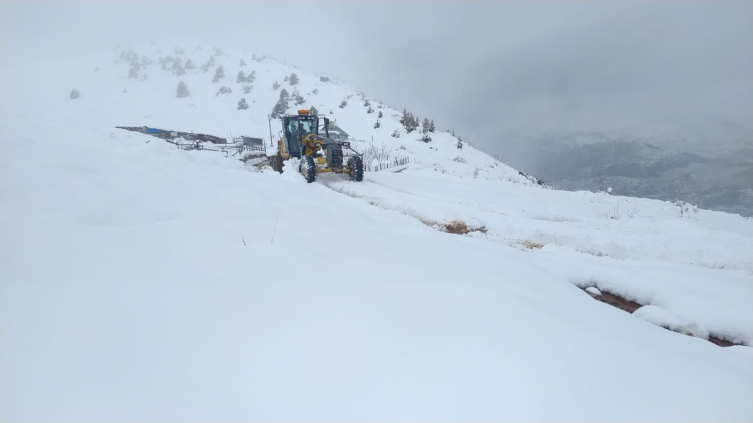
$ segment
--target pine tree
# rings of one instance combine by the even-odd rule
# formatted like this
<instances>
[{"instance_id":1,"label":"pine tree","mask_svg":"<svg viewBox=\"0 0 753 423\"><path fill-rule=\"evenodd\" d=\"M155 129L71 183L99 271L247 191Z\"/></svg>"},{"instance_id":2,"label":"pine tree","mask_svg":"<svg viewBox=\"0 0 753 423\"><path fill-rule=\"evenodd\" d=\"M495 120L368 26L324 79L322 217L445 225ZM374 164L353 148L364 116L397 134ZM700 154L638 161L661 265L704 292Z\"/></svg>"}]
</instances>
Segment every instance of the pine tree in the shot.
<instances>
[{"instance_id":1,"label":"pine tree","mask_svg":"<svg viewBox=\"0 0 753 423\"><path fill-rule=\"evenodd\" d=\"M320 77L320 81L323 82L329 82L330 80L330 78L325 76L321 76L323 77Z\"/></svg>"},{"instance_id":2,"label":"pine tree","mask_svg":"<svg viewBox=\"0 0 753 423\"><path fill-rule=\"evenodd\" d=\"M381 124L380 126L380 122L381 121L377 120L374 125L374 127L375 129L380 128Z\"/></svg>"},{"instance_id":3,"label":"pine tree","mask_svg":"<svg viewBox=\"0 0 753 423\"><path fill-rule=\"evenodd\" d=\"M318 115L319 113L317 109L313 106L311 106L311 108L309 110L309 114L312 115Z\"/></svg>"},{"instance_id":4,"label":"pine tree","mask_svg":"<svg viewBox=\"0 0 753 423\"><path fill-rule=\"evenodd\" d=\"M208 63L203 64L201 67L202 72L207 72L211 67L215 66L215 61L214 56L210 56L210 57L207 62Z\"/></svg>"},{"instance_id":5,"label":"pine tree","mask_svg":"<svg viewBox=\"0 0 753 423\"><path fill-rule=\"evenodd\" d=\"M276 81L273 85L273 87L272 85L273 90L277 90L280 86L280 84Z\"/></svg>"},{"instance_id":6,"label":"pine tree","mask_svg":"<svg viewBox=\"0 0 753 423\"><path fill-rule=\"evenodd\" d=\"M299 90L294 90L292 96L295 105L301 105L305 103L305 99L302 96L298 91Z\"/></svg>"},{"instance_id":7,"label":"pine tree","mask_svg":"<svg viewBox=\"0 0 753 423\"><path fill-rule=\"evenodd\" d=\"M347 101L345 99L339 104L339 108L343 108L347 106Z\"/></svg>"},{"instance_id":8,"label":"pine tree","mask_svg":"<svg viewBox=\"0 0 753 423\"><path fill-rule=\"evenodd\" d=\"M192 60L189 58L186 62L184 66L184 69L188 70L195 69L196 67Z\"/></svg>"},{"instance_id":9,"label":"pine tree","mask_svg":"<svg viewBox=\"0 0 753 423\"><path fill-rule=\"evenodd\" d=\"M367 114L370 114L374 112L374 110L370 105L367 110Z\"/></svg>"},{"instance_id":10,"label":"pine tree","mask_svg":"<svg viewBox=\"0 0 753 423\"><path fill-rule=\"evenodd\" d=\"M232 93L232 90L229 88L225 86L221 86L216 95L217 96L221 95L222 94L227 94Z\"/></svg>"},{"instance_id":11,"label":"pine tree","mask_svg":"<svg viewBox=\"0 0 753 423\"><path fill-rule=\"evenodd\" d=\"M292 86L296 85L299 81L299 79L296 73L291 73L289 80L290 85Z\"/></svg>"},{"instance_id":12,"label":"pine tree","mask_svg":"<svg viewBox=\"0 0 753 423\"><path fill-rule=\"evenodd\" d=\"M246 78L246 82L251 83L253 83L255 80L256 71L254 70L252 70L252 72L248 74Z\"/></svg>"},{"instance_id":13,"label":"pine tree","mask_svg":"<svg viewBox=\"0 0 753 423\"><path fill-rule=\"evenodd\" d=\"M177 89L177 97L180 98L186 97L190 95L189 90L185 83L182 81L178 84Z\"/></svg>"},{"instance_id":14,"label":"pine tree","mask_svg":"<svg viewBox=\"0 0 753 423\"><path fill-rule=\"evenodd\" d=\"M243 87L244 93L249 94L252 88L252 86L250 85L244 85Z\"/></svg>"},{"instance_id":15,"label":"pine tree","mask_svg":"<svg viewBox=\"0 0 753 423\"><path fill-rule=\"evenodd\" d=\"M246 81L246 76L242 69L241 69L237 75L237 78L236 83L241 83Z\"/></svg>"},{"instance_id":16,"label":"pine tree","mask_svg":"<svg viewBox=\"0 0 753 423\"><path fill-rule=\"evenodd\" d=\"M80 97L80 94L78 90L73 88L70 94L70 99L76 99Z\"/></svg>"},{"instance_id":17,"label":"pine tree","mask_svg":"<svg viewBox=\"0 0 753 423\"><path fill-rule=\"evenodd\" d=\"M241 98L241 99L238 103L238 110L244 110L249 108L248 103L247 103L245 98Z\"/></svg>"},{"instance_id":18,"label":"pine tree","mask_svg":"<svg viewBox=\"0 0 753 423\"><path fill-rule=\"evenodd\" d=\"M181 57L176 57L174 61L173 59L173 64L172 69L173 67L173 72L177 71L179 67L182 68L183 66L183 59L179 58Z\"/></svg>"},{"instance_id":19,"label":"pine tree","mask_svg":"<svg viewBox=\"0 0 753 423\"><path fill-rule=\"evenodd\" d=\"M246 65L246 62L242 59L240 59L239 66L240 67L242 67Z\"/></svg>"},{"instance_id":20,"label":"pine tree","mask_svg":"<svg viewBox=\"0 0 753 423\"><path fill-rule=\"evenodd\" d=\"M278 118L284 116L287 111L289 98L288 92L283 88L280 93L280 97L278 101L274 107L271 113L271 118Z\"/></svg>"},{"instance_id":21,"label":"pine tree","mask_svg":"<svg viewBox=\"0 0 753 423\"><path fill-rule=\"evenodd\" d=\"M391 135L392 137L396 138L400 138L400 133L398 129L395 129Z\"/></svg>"},{"instance_id":22,"label":"pine tree","mask_svg":"<svg viewBox=\"0 0 753 423\"><path fill-rule=\"evenodd\" d=\"M429 127L429 131L431 132L435 132L436 130L435 125L433 119L430 122Z\"/></svg>"},{"instance_id":23,"label":"pine tree","mask_svg":"<svg viewBox=\"0 0 753 423\"><path fill-rule=\"evenodd\" d=\"M182 59L178 58L176 58L173 62L172 66L172 70L174 74L180 76L185 75L185 71L182 63Z\"/></svg>"},{"instance_id":24,"label":"pine tree","mask_svg":"<svg viewBox=\"0 0 753 423\"><path fill-rule=\"evenodd\" d=\"M383 114L381 110L378 112L378 118L382 118L383 116Z\"/></svg>"},{"instance_id":25,"label":"pine tree","mask_svg":"<svg viewBox=\"0 0 753 423\"><path fill-rule=\"evenodd\" d=\"M216 71L213 79L212 82L218 82L220 78L224 78L225 77L224 72L224 70L222 66L219 66Z\"/></svg>"},{"instance_id":26,"label":"pine tree","mask_svg":"<svg viewBox=\"0 0 753 423\"><path fill-rule=\"evenodd\" d=\"M138 79L138 74L136 68L131 67L129 71L129 79Z\"/></svg>"},{"instance_id":27,"label":"pine tree","mask_svg":"<svg viewBox=\"0 0 753 423\"><path fill-rule=\"evenodd\" d=\"M430 123L428 119L429 118L424 118L422 124L422 133L425 134L429 132L430 127Z\"/></svg>"},{"instance_id":28,"label":"pine tree","mask_svg":"<svg viewBox=\"0 0 753 423\"><path fill-rule=\"evenodd\" d=\"M289 76L286 75L284 78L284 82L288 82L289 80Z\"/></svg>"}]
</instances>

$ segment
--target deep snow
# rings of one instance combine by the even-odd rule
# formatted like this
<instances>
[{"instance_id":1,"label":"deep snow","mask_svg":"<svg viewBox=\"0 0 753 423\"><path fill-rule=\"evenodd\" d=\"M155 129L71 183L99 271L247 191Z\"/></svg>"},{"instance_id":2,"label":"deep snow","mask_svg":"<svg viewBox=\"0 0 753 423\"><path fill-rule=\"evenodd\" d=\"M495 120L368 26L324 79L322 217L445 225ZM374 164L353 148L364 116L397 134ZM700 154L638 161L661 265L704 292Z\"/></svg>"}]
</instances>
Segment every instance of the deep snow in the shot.
<instances>
[{"instance_id":1,"label":"deep snow","mask_svg":"<svg viewBox=\"0 0 753 423\"><path fill-rule=\"evenodd\" d=\"M750 421L753 377L750 347L720 348L704 340L672 332L594 300L577 287L591 286L660 308L683 322L748 346L753 338L751 319L751 220L704 210L682 218L670 203L543 189L470 146L458 151L450 134L436 134L428 145L415 140L415 134L388 136L399 124L390 116L377 131L355 93L345 110L336 106L351 90L269 60L247 66L257 70L250 110L235 111L238 52L227 49L219 58L234 95L214 97L218 85L209 82L214 72L194 72L185 79L193 96L174 99L178 78L153 67L146 81L126 80L127 68L112 63L117 53L53 64L60 72L41 78L50 65L22 65L2 72L0 123L0 252L0 421L366 420L685 421ZM294 70L302 78L299 90L322 111L334 110L338 124L360 139L383 142L412 159L405 171L367 173L363 184L330 177L308 185L295 173L258 172L234 158L211 152L183 151L156 138L114 129L115 125L149 125L173 129L265 136L267 114L278 97L270 85ZM431 226L457 218L483 231L461 236L445 233ZM76 87L83 96L72 102L67 92ZM620 219L605 217L620 205ZM198 66L207 58L191 55ZM385 107L385 117L398 113ZM306 96L316 86L320 94Z\"/></svg>"}]
</instances>

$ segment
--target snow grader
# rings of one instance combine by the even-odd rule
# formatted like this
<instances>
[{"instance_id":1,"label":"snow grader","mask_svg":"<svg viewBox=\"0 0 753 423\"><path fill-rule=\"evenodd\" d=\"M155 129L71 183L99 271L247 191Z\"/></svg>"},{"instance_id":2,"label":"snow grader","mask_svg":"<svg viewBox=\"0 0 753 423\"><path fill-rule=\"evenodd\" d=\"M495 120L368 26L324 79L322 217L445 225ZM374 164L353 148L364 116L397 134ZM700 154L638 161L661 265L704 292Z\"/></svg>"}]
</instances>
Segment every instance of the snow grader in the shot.
<instances>
[{"instance_id":1,"label":"snow grader","mask_svg":"<svg viewBox=\"0 0 753 423\"><path fill-rule=\"evenodd\" d=\"M320 134L320 116L316 114L311 114L309 110L298 110L298 114L286 115L281 118L282 126L281 137L278 141L276 154L268 158L270 167L276 171L282 174L285 162L292 158L300 158L298 170L308 183L315 182L317 174L324 173L347 174L351 181L363 181L363 165L361 155L351 148L350 142L332 139L329 133L329 118L322 116L324 134ZM348 149L356 154L344 156L344 149Z\"/></svg>"}]
</instances>

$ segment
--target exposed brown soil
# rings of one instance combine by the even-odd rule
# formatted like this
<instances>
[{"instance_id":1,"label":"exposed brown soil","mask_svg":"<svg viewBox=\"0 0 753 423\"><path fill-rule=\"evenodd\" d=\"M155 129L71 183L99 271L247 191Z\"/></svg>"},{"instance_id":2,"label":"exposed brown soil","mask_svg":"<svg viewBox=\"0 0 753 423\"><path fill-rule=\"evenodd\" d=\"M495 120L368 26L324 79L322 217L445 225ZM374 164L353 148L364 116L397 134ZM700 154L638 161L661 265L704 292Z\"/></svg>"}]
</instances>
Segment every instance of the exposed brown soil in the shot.
<instances>
[{"instance_id":1,"label":"exposed brown soil","mask_svg":"<svg viewBox=\"0 0 753 423\"><path fill-rule=\"evenodd\" d=\"M586 292L588 295L597 300L632 314L634 311L643 306L643 305L614 294L600 290L602 295L594 295ZM724 347L732 346L737 344L709 335L708 341L716 345ZM581 288L582 290L586 291L586 288ZM672 329L664 328L668 330Z\"/></svg>"},{"instance_id":2,"label":"exposed brown soil","mask_svg":"<svg viewBox=\"0 0 753 423\"><path fill-rule=\"evenodd\" d=\"M601 295L593 295L588 293L591 297L597 300L613 306L620 309L632 314L636 310L642 306L641 304L607 292L601 291ZM582 289L585 291L585 288Z\"/></svg>"},{"instance_id":3,"label":"exposed brown soil","mask_svg":"<svg viewBox=\"0 0 753 423\"><path fill-rule=\"evenodd\" d=\"M720 339L711 335L710 334L708 340L713 343L719 346L726 347L732 346L737 344L724 340Z\"/></svg>"}]
</instances>

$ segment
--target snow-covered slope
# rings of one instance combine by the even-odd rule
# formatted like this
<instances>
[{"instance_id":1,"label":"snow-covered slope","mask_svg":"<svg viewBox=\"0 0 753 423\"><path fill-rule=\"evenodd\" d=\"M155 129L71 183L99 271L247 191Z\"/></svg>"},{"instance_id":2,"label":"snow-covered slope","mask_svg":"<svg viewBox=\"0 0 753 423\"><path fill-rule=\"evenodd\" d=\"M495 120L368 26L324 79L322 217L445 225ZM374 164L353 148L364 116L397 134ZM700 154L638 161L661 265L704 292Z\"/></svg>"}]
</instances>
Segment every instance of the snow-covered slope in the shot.
<instances>
[{"instance_id":1,"label":"snow-covered slope","mask_svg":"<svg viewBox=\"0 0 753 423\"><path fill-rule=\"evenodd\" d=\"M336 122L356 141L355 147L363 150L366 144L387 145L392 151L391 158L408 157L415 168L429 168L450 174L531 183L516 171L469 146L458 151L456 138L445 132L431 133L432 143L419 142L422 136L419 130L408 134L398 120L403 114L342 83L321 82L321 77L248 52L222 48L218 52L211 47L183 43L184 54L175 54L175 44L158 44L133 48L120 48L83 58L72 59L64 62L40 62L33 65L10 66L3 70L3 96L12 107L8 112L20 114L37 114L43 110L55 110L54 116L109 127L146 125L159 128L211 134L222 137L244 135L263 138L269 142L270 125L267 118L284 88L291 94L297 89L306 101L298 106L290 100L288 112L313 106ZM180 58L184 64L190 59L197 67L181 76L174 74L170 60L163 71L159 60ZM132 62L122 57L138 58L140 68L137 79L128 78ZM255 71L254 83L236 83L239 70L247 75ZM176 99L177 85L182 81L188 86L190 96ZM293 87L283 79L295 72L300 79ZM279 121L273 121L271 129L276 140L281 129ZM226 76L212 83L216 70L221 65ZM238 111L238 100L245 98L250 108ZM70 100L69 95L72 88L81 92L78 99ZM215 64L205 72L200 67L208 62L211 56ZM229 94L216 95L223 85L233 91ZM374 113L367 113L364 99L369 100ZM244 94L243 85L252 85L250 93ZM400 138L390 136L397 128ZM344 99L348 103L344 108L338 107ZM378 119L382 125L375 130L374 125ZM152 63L143 66L145 58ZM277 89L272 88L276 82L281 86ZM242 59L246 66L239 66Z\"/></svg>"},{"instance_id":2,"label":"snow-covered slope","mask_svg":"<svg viewBox=\"0 0 753 423\"><path fill-rule=\"evenodd\" d=\"M386 107L382 128L372 129L375 118L348 88L269 60L246 63L257 72L248 110L238 111L235 83L232 96L214 96L213 71L182 76L192 93L187 99L174 98L178 78L154 67L145 81L127 80L127 67L113 63L119 52L59 64L17 66L2 73L0 136L0 417L2 421L76 420L80 421L303 420L750 421L753 384L750 346L724 347L657 327L663 324L750 345L753 337L751 220L704 210L680 214L671 203L582 192L562 192L539 187L510 168L468 147L458 151L451 136L438 133L428 145L411 135L389 136L399 124ZM270 86L294 70L301 79L299 91L321 111L332 109L338 124L360 139L382 142L412 160L401 172L368 172L362 184L331 177L307 185L297 173L261 171L216 152L182 150L154 138L112 128L116 125L148 125L180 130L254 136L268 134L266 115L278 97ZM632 315L596 301L578 288L592 286L652 306ZM240 53L226 49L217 61L233 81ZM472 232L462 236L441 231L451 221L463 221ZM72 87L82 92L78 100L67 99ZM345 109L336 106L352 93ZM199 67L207 58L192 56Z\"/></svg>"}]
</instances>

